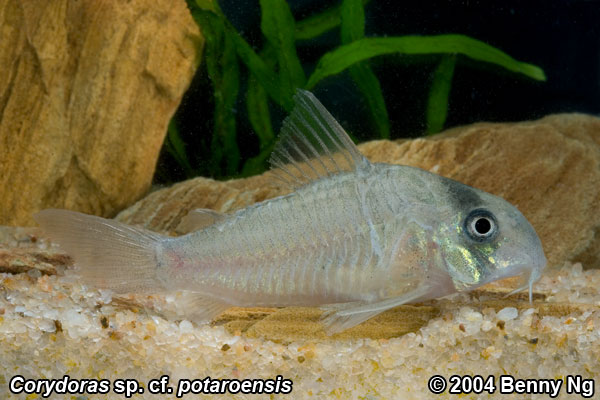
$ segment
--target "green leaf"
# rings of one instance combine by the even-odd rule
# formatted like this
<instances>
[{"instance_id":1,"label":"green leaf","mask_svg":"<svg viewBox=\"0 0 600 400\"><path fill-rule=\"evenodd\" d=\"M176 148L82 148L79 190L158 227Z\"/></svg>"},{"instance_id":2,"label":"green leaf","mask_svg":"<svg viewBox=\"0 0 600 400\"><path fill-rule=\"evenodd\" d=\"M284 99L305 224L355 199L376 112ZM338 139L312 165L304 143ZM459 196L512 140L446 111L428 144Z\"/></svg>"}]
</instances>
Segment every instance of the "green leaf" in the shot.
<instances>
[{"instance_id":1,"label":"green leaf","mask_svg":"<svg viewBox=\"0 0 600 400\"><path fill-rule=\"evenodd\" d=\"M380 137L386 139L390 138L390 126L389 119L379 80L369 65L368 60L357 63L349 67L349 73L366 100L374 123ZM344 0L342 4L341 13L342 18L341 27L341 37L343 45L357 40L364 38L364 28L365 22L364 9L362 0Z\"/></svg>"},{"instance_id":2,"label":"green leaf","mask_svg":"<svg viewBox=\"0 0 600 400\"><path fill-rule=\"evenodd\" d=\"M279 80L280 92L286 103L291 102L291 100L296 88L304 86L306 78L296 51L295 44L295 21L287 3L283 0L260 0L260 4L262 13L261 24L261 29L269 44L274 48L278 58Z\"/></svg>"},{"instance_id":3,"label":"green leaf","mask_svg":"<svg viewBox=\"0 0 600 400\"><path fill-rule=\"evenodd\" d=\"M214 152L217 148L224 153L225 165L225 171L227 175L233 175L237 173L240 161L240 152L237 142L236 115L235 111L239 88L239 67L234 43L230 34L226 31L224 36L224 45L223 54L220 60L222 71L221 79L215 87L215 130L211 147Z\"/></svg>"},{"instance_id":4,"label":"green leaf","mask_svg":"<svg viewBox=\"0 0 600 400\"><path fill-rule=\"evenodd\" d=\"M365 18L362 0L343 0L341 8L341 27L340 31L342 44L347 44L363 38L365 33Z\"/></svg>"},{"instance_id":5,"label":"green leaf","mask_svg":"<svg viewBox=\"0 0 600 400\"><path fill-rule=\"evenodd\" d=\"M240 59L252 73L270 96L277 104L287 109L293 106L291 99L287 99L281 96L279 85L278 78L273 69L268 67L266 63L261 58L243 38L236 32L234 28L227 24L227 27L235 43L237 53Z\"/></svg>"},{"instance_id":6,"label":"green leaf","mask_svg":"<svg viewBox=\"0 0 600 400\"><path fill-rule=\"evenodd\" d=\"M264 171L267 167L267 159L271 152L276 141L276 136L273 130L271 122L267 96L263 87L259 85L252 73L249 78L249 84L247 96L247 108L249 119L253 128L259 139L260 149L259 154L245 162L241 174L243 176L249 176L258 174ZM267 66L271 67L277 64L277 55L274 48L267 43L264 47L260 54Z\"/></svg>"},{"instance_id":7,"label":"green leaf","mask_svg":"<svg viewBox=\"0 0 600 400\"><path fill-rule=\"evenodd\" d=\"M306 18L300 21L296 25L296 31L295 36L296 40L307 40L312 39L340 25L341 21L340 11L340 7L337 6L317 14Z\"/></svg>"},{"instance_id":8,"label":"green leaf","mask_svg":"<svg viewBox=\"0 0 600 400\"><path fill-rule=\"evenodd\" d=\"M197 6L201 9L204 10L213 11L215 12L219 10L217 1L215 0L188 0L188 6L191 2L192 3Z\"/></svg>"},{"instance_id":9,"label":"green leaf","mask_svg":"<svg viewBox=\"0 0 600 400\"><path fill-rule=\"evenodd\" d=\"M251 76L249 79L246 100L248 115L251 124L254 131L257 135L259 139L260 149L264 148L267 144L273 141L275 137L271 122L266 92L263 87L259 85L256 78Z\"/></svg>"},{"instance_id":10,"label":"green leaf","mask_svg":"<svg viewBox=\"0 0 600 400\"><path fill-rule=\"evenodd\" d=\"M214 115L214 129L211 144L211 158L210 163L213 175L220 175L221 167L224 162L225 175L233 175L237 172L240 160L240 153L236 138L236 122L235 107L239 90L239 67L236 52L235 40L230 30L226 29L224 21L212 12L199 10L193 10L192 14L202 28L206 41L205 63L208 75L212 83L215 106Z\"/></svg>"},{"instance_id":11,"label":"green leaf","mask_svg":"<svg viewBox=\"0 0 600 400\"><path fill-rule=\"evenodd\" d=\"M247 160L244 165L242 171L241 175L245 177L255 175L265 171L268 159L273 150L276 141L273 141L270 145L262 149L258 155Z\"/></svg>"},{"instance_id":12,"label":"green leaf","mask_svg":"<svg viewBox=\"0 0 600 400\"><path fill-rule=\"evenodd\" d=\"M326 77L339 73L355 63L377 56L394 53L407 54L461 54L476 60L495 64L513 72L519 73L534 79L544 81L546 77L542 69L534 65L518 61L496 48L478 40L462 35L453 35L391 37L377 38L365 38L340 47L324 55L319 61L307 84L307 89L311 89L320 81Z\"/></svg>"},{"instance_id":13,"label":"green leaf","mask_svg":"<svg viewBox=\"0 0 600 400\"><path fill-rule=\"evenodd\" d=\"M304 19L300 21L296 22L296 29L295 36L296 40L309 40L319 36L339 26L341 22L341 6L336 6L322 12ZM370 0L362 0L363 5L367 4Z\"/></svg>"},{"instance_id":14,"label":"green leaf","mask_svg":"<svg viewBox=\"0 0 600 400\"><path fill-rule=\"evenodd\" d=\"M188 0L192 15L206 37L206 28L210 29L210 25L215 25L222 24L235 44L236 51L239 58L254 75L267 92L276 103L283 106L283 102L280 95L278 78L273 69L268 67L252 48L239 34L226 18L218 6L217 0L195 0L199 5L193 5L194 0ZM202 3L210 4L214 12L208 11L199 8ZM205 26L208 21L209 27Z\"/></svg>"},{"instance_id":15,"label":"green leaf","mask_svg":"<svg viewBox=\"0 0 600 400\"><path fill-rule=\"evenodd\" d=\"M248 117L254 131L258 137L261 150L271 143L275 140L275 135L272 127L268 103L268 99L266 91L259 83L254 75L250 74L248 82L248 88L246 98L246 104ZM265 61L267 65L275 65L277 56L273 47L267 44L261 53L261 58Z\"/></svg>"},{"instance_id":16,"label":"green leaf","mask_svg":"<svg viewBox=\"0 0 600 400\"><path fill-rule=\"evenodd\" d=\"M448 107L448 100L452 82L456 61L456 55L451 55L447 56L443 56L441 61L433 74L433 78L429 96L426 116L427 124L427 133L431 134L439 132L443 129L446 120Z\"/></svg>"},{"instance_id":17,"label":"green leaf","mask_svg":"<svg viewBox=\"0 0 600 400\"><path fill-rule=\"evenodd\" d=\"M187 177L191 177L195 175L194 171L190 163L185 150L185 144L180 136L178 127L174 118L172 118L168 125L167 136L165 143L166 150L184 170Z\"/></svg>"},{"instance_id":18,"label":"green leaf","mask_svg":"<svg viewBox=\"0 0 600 400\"><path fill-rule=\"evenodd\" d=\"M390 139L390 122L385 102L379 80L368 64L363 61L352 66L349 70L350 75L363 95L366 101L371 114L372 119L378 134L381 139Z\"/></svg>"}]
</instances>

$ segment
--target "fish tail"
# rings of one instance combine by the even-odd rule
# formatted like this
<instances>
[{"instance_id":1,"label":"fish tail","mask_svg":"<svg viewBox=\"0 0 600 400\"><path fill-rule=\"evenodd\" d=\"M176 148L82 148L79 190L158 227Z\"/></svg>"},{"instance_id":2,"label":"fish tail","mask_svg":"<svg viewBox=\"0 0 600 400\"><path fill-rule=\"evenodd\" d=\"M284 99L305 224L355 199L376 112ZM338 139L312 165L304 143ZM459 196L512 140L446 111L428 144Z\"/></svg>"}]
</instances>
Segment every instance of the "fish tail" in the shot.
<instances>
[{"instance_id":1,"label":"fish tail","mask_svg":"<svg viewBox=\"0 0 600 400\"><path fill-rule=\"evenodd\" d=\"M54 209L46 209L34 215L35 219L50 238L61 246L74 260L79 273L86 283L103 288L111 289L119 293L152 291L163 288L157 273L159 265L158 254L162 245L168 238L143 229L127 225L111 220L66 210Z\"/></svg>"}]
</instances>

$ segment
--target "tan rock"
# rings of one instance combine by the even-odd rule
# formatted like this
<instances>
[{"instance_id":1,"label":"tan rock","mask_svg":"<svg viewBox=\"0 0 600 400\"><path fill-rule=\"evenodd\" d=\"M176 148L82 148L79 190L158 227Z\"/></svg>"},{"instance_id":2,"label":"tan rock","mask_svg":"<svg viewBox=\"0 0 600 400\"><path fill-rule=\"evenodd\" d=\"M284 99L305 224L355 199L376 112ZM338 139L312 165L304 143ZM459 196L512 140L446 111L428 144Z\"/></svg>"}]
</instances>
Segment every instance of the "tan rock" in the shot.
<instances>
[{"instance_id":1,"label":"tan rock","mask_svg":"<svg viewBox=\"0 0 600 400\"><path fill-rule=\"evenodd\" d=\"M120 212L116 219L130 224L141 225L151 230L174 233L181 220L191 210L198 208L208 208L225 213L240 209L260 201L277 196L286 192L285 189L275 186L270 178L270 171L262 175L243 179L222 182L202 177L196 178L176 184L169 188L161 189L150 194L132 206Z\"/></svg>"},{"instance_id":2,"label":"tan rock","mask_svg":"<svg viewBox=\"0 0 600 400\"><path fill-rule=\"evenodd\" d=\"M536 121L517 123L481 123L453 129L429 138L395 141L375 141L362 144L358 147L372 161L418 166L501 196L517 206L532 223L541 237L550 265L561 265L567 260L581 260L586 267L600 267L600 237L597 233L600 228L600 118L577 114L561 114L546 117ZM281 188L270 185L269 172L260 176L225 182L217 182L203 178L197 178L151 194L118 216L121 221L143 225L153 230L174 231L182 217L193 208L211 208L221 212L229 212L284 193Z\"/></svg>"},{"instance_id":3,"label":"tan rock","mask_svg":"<svg viewBox=\"0 0 600 400\"><path fill-rule=\"evenodd\" d=\"M16 274L28 272L34 277L41 275L52 275L63 272L67 268L72 266L73 262L69 255L54 246L44 237L44 233L38 228L26 228L20 227L0 226L0 273L5 273Z\"/></svg>"},{"instance_id":4,"label":"tan rock","mask_svg":"<svg viewBox=\"0 0 600 400\"><path fill-rule=\"evenodd\" d=\"M44 274L56 274L57 270L57 266L64 266L71 263L70 257L63 252L59 252L42 250L37 251L29 248L21 249L8 249L0 247L0 272L12 273L14 274L26 272L33 270L38 270Z\"/></svg>"},{"instance_id":5,"label":"tan rock","mask_svg":"<svg viewBox=\"0 0 600 400\"><path fill-rule=\"evenodd\" d=\"M183 1L162 0L100 1L51 0L42 2L30 0L0 0L0 139L0 224L32 225L31 213L49 207L67 208L109 217L141 197L148 189L168 122L193 75L202 38Z\"/></svg>"}]
</instances>

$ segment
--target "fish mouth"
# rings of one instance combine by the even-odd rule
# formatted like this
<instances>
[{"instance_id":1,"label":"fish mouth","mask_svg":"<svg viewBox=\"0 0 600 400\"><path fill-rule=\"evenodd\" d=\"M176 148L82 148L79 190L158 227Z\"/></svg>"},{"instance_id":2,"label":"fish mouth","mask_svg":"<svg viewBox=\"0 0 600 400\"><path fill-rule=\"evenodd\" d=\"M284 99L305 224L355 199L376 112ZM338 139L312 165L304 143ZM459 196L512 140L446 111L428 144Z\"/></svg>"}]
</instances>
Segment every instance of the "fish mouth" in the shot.
<instances>
[{"instance_id":1,"label":"fish mouth","mask_svg":"<svg viewBox=\"0 0 600 400\"><path fill-rule=\"evenodd\" d=\"M513 264L494 273L486 280L486 283L502 279L513 277L521 277L522 279L526 279L531 282L537 281L541 276L541 271L547 266L547 261L543 253L541 257L537 257L527 261Z\"/></svg>"},{"instance_id":2,"label":"fish mouth","mask_svg":"<svg viewBox=\"0 0 600 400\"><path fill-rule=\"evenodd\" d=\"M532 303L533 293L533 285L541 276L542 270L546 268L547 260L542 250L530 254L529 260L511 265L491 275L484 284L507 278L515 277L519 278L520 283L519 287L506 295L506 297L525 290L528 290L529 303Z\"/></svg>"}]
</instances>

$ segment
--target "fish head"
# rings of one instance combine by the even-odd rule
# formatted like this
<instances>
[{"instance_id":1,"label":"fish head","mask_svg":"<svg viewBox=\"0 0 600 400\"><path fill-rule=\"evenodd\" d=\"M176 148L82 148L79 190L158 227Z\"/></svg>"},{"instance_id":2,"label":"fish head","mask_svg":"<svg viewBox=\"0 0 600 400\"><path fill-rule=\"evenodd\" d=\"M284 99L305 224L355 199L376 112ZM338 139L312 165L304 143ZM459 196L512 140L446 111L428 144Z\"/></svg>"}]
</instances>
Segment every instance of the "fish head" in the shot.
<instances>
[{"instance_id":1,"label":"fish head","mask_svg":"<svg viewBox=\"0 0 600 400\"><path fill-rule=\"evenodd\" d=\"M439 247L442 261L450 276L457 291L467 291L488 283L508 277L520 277L525 285L521 289L529 288L529 295L531 301L533 283L539 278L546 262L541 242L534 228L517 208L502 198L457 182L444 178L450 205L446 210L446 214L438 228L435 241Z\"/></svg>"}]
</instances>

